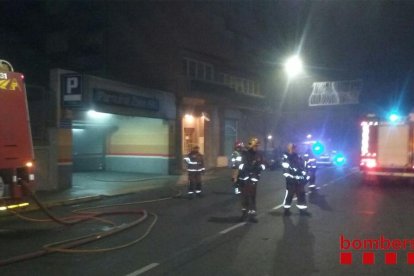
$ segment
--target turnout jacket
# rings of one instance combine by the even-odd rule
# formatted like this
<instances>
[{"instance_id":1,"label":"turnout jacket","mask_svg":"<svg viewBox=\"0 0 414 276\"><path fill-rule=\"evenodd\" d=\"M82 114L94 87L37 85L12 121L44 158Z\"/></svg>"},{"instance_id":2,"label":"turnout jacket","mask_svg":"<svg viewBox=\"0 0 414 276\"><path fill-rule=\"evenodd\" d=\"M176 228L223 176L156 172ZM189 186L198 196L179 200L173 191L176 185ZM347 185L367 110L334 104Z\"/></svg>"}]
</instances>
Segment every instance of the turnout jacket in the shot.
<instances>
[{"instance_id":1,"label":"turnout jacket","mask_svg":"<svg viewBox=\"0 0 414 276\"><path fill-rule=\"evenodd\" d=\"M316 161L316 159L312 153L308 152L303 155L306 169L309 171L312 170L316 170L317 166Z\"/></svg>"},{"instance_id":2,"label":"turnout jacket","mask_svg":"<svg viewBox=\"0 0 414 276\"><path fill-rule=\"evenodd\" d=\"M257 182L260 178L260 173L264 170L265 170L264 160L262 156L259 152L249 149L250 150L243 151L242 154L242 160L240 165L239 166L239 179L245 181L249 179L255 182Z\"/></svg>"},{"instance_id":3,"label":"turnout jacket","mask_svg":"<svg viewBox=\"0 0 414 276\"><path fill-rule=\"evenodd\" d=\"M242 161L242 151L235 150L231 155L231 168L234 169L238 169L238 168Z\"/></svg>"},{"instance_id":4,"label":"turnout jacket","mask_svg":"<svg viewBox=\"0 0 414 276\"><path fill-rule=\"evenodd\" d=\"M287 178L291 178L300 180L304 180L307 179L306 176L306 172L305 163L301 157L296 153L284 153L282 159L283 175Z\"/></svg>"},{"instance_id":5,"label":"turnout jacket","mask_svg":"<svg viewBox=\"0 0 414 276\"><path fill-rule=\"evenodd\" d=\"M203 172L205 171L203 155L198 152L192 151L185 157L184 158L185 163L186 161L187 167L187 171L190 172Z\"/></svg>"}]
</instances>

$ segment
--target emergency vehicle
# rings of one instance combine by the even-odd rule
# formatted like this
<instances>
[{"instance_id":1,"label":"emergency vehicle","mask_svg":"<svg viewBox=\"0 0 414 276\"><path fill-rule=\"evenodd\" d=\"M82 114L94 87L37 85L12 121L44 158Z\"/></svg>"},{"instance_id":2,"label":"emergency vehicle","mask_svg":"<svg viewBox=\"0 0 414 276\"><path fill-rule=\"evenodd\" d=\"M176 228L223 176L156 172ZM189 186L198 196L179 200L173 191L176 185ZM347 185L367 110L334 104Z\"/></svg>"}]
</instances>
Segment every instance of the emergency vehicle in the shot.
<instances>
[{"instance_id":1,"label":"emergency vehicle","mask_svg":"<svg viewBox=\"0 0 414 276\"><path fill-rule=\"evenodd\" d=\"M14 71L12 65L8 62L4 60L0 60L0 211L20 207L28 206L27 197L29 193L28 189L34 189L34 156L31 133L27 100L23 74Z\"/></svg>"},{"instance_id":2,"label":"emergency vehicle","mask_svg":"<svg viewBox=\"0 0 414 276\"><path fill-rule=\"evenodd\" d=\"M374 115L367 116L361 123L361 142L360 165L360 169L363 174L365 180L374 180L382 178L390 178L394 179L403 178L414 178L414 112L405 117L401 117L395 114L390 115L389 120L381 120Z\"/></svg>"}]
</instances>

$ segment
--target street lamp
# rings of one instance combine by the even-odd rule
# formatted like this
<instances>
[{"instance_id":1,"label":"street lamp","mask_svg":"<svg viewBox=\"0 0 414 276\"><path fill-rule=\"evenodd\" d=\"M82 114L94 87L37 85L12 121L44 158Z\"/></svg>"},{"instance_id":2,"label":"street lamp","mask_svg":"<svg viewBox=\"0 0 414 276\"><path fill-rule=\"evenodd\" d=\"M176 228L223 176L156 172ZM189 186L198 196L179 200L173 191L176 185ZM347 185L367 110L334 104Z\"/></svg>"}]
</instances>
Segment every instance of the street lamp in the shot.
<instances>
[{"instance_id":1,"label":"street lamp","mask_svg":"<svg viewBox=\"0 0 414 276\"><path fill-rule=\"evenodd\" d=\"M299 56L295 55L287 59L287 60L285 63L284 67L289 79L293 78L297 76L303 72L303 65L302 61Z\"/></svg>"}]
</instances>

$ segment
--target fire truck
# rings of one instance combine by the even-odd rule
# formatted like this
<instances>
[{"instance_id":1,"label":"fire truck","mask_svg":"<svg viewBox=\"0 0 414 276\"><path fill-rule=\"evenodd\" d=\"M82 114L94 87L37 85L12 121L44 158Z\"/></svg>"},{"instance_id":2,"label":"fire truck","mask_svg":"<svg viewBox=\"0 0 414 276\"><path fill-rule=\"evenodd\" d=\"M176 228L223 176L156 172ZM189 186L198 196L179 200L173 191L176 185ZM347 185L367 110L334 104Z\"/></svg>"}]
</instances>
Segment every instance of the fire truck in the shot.
<instances>
[{"instance_id":1,"label":"fire truck","mask_svg":"<svg viewBox=\"0 0 414 276\"><path fill-rule=\"evenodd\" d=\"M382 120L373 115L368 115L361 123L361 143L360 170L363 174L365 181L371 181L385 179L394 180L406 178L414 178L414 112L408 115L410 116L403 117L396 114L391 114L387 120Z\"/></svg>"},{"instance_id":2,"label":"fire truck","mask_svg":"<svg viewBox=\"0 0 414 276\"><path fill-rule=\"evenodd\" d=\"M14 71L12 66L9 62L0 59L0 211L27 206L28 204L27 199L31 189L34 189L34 156L31 133L27 100L23 74Z\"/></svg>"}]
</instances>

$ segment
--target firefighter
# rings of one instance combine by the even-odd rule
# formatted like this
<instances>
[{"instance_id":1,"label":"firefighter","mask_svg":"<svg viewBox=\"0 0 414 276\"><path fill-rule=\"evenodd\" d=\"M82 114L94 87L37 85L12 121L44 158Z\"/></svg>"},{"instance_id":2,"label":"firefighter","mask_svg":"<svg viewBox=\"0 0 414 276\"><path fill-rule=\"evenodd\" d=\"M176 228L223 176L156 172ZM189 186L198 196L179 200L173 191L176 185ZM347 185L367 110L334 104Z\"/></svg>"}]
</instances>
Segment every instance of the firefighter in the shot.
<instances>
[{"instance_id":1,"label":"firefighter","mask_svg":"<svg viewBox=\"0 0 414 276\"><path fill-rule=\"evenodd\" d=\"M238 168L241 163L242 159L242 153L244 150L244 143L241 141L236 141L234 145L234 150L231 156L231 159L232 177L231 179L234 190L234 193L237 195L241 193L240 188L238 176Z\"/></svg>"},{"instance_id":2,"label":"firefighter","mask_svg":"<svg viewBox=\"0 0 414 276\"><path fill-rule=\"evenodd\" d=\"M282 163L283 170L283 174L286 179L286 193L285 198L283 203L284 209L284 215L287 216L291 215L290 210L291 206L294 195L296 194L297 198L297 206L299 209L301 215L311 215L307 210L305 187L306 184L309 179L306 172L305 163L301 157L296 153L296 144L289 143L287 148L287 152L283 154Z\"/></svg>"},{"instance_id":3,"label":"firefighter","mask_svg":"<svg viewBox=\"0 0 414 276\"><path fill-rule=\"evenodd\" d=\"M189 182L188 191L188 195L191 200L195 196L202 197L202 175L205 171L203 155L199 151L199 146L193 146L190 152L184 159L187 165L188 177Z\"/></svg>"},{"instance_id":4,"label":"firefighter","mask_svg":"<svg viewBox=\"0 0 414 276\"><path fill-rule=\"evenodd\" d=\"M303 156L303 158L305 162L305 166L307 174L309 177L309 184L308 186L311 191L314 191L318 189L318 188L316 185L316 169L317 171L316 159L311 150L312 149L308 149Z\"/></svg>"},{"instance_id":5,"label":"firefighter","mask_svg":"<svg viewBox=\"0 0 414 276\"><path fill-rule=\"evenodd\" d=\"M245 221L246 219L251 222L257 223L258 221L256 217L256 197L257 185L260 178L260 174L265 168L264 161L262 155L258 152L258 148L260 145L259 139L254 137L249 140L247 150L243 151L241 164L239 166L239 170L238 175L241 191L241 199L242 215L239 221Z\"/></svg>"}]
</instances>

